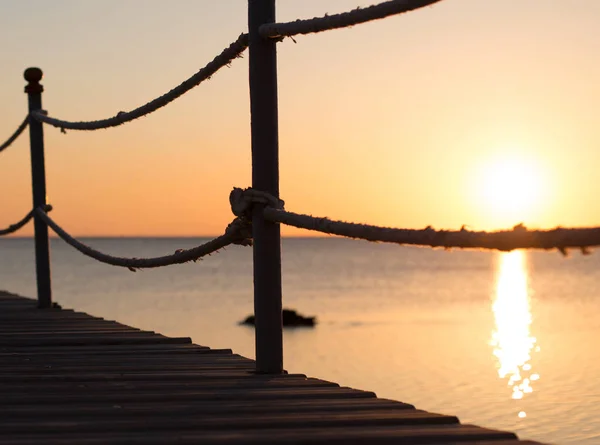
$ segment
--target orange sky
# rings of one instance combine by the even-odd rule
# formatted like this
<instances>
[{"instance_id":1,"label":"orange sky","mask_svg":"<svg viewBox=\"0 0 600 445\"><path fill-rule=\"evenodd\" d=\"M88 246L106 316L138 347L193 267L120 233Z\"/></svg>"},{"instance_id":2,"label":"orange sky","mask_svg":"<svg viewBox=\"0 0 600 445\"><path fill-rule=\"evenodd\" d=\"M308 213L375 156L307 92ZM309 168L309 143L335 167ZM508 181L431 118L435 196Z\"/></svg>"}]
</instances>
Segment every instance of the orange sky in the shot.
<instances>
[{"instance_id":1,"label":"orange sky","mask_svg":"<svg viewBox=\"0 0 600 445\"><path fill-rule=\"evenodd\" d=\"M445 0L435 6L401 16L348 29L289 39L279 45L280 153L281 193L288 210L345 220L412 228L458 228L464 224L474 229L509 227L520 222L536 227L600 225L600 206L597 201L600 130L598 108L600 101L600 2L592 0L573 2L478 0ZM55 220L74 235L219 235L232 218L227 201L231 188L250 186L249 102L247 56L162 110L125 126L101 131L62 133L46 126L47 188ZM44 69L44 105L52 116L72 120L104 118L145 103L183 81L246 30L246 2L102 0L85 2L24 0L0 7L0 38L4 43L0 82L0 140L10 135L27 112L22 71L31 65ZM525 159L543 192L517 212L506 212L480 194L491 171L504 160ZM0 155L0 186L3 190L0 229L18 220L32 207L27 136ZM374 2L338 0L277 1L280 21L343 11ZM283 234L308 234L285 228ZM31 235L31 225L18 234Z\"/></svg>"}]
</instances>

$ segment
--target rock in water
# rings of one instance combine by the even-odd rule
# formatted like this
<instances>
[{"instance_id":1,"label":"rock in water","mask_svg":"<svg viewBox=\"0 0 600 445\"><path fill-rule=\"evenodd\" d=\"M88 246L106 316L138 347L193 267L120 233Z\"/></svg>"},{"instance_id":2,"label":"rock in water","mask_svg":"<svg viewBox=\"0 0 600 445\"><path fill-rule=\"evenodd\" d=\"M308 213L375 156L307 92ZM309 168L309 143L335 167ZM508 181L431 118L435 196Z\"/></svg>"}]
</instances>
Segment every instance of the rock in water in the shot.
<instances>
[{"instance_id":1,"label":"rock in water","mask_svg":"<svg viewBox=\"0 0 600 445\"><path fill-rule=\"evenodd\" d=\"M282 314L282 321L284 327L315 326L316 322L316 317L306 317L297 313L295 310L287 309L283 309ZM242 324L251 325L255 325L255 316L250 314L245 320L240 323Z\"/></svg>"}]
</instances>

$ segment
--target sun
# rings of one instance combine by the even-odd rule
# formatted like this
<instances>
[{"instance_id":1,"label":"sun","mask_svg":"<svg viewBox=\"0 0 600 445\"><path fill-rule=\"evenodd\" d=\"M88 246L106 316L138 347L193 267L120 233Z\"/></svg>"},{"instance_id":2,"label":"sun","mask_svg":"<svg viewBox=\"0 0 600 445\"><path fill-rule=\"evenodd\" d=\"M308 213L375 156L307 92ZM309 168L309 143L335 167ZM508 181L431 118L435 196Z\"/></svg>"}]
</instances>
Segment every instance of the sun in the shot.
<instances>
[{"instance_id":1,"label":"sun","mask_svg":"<svg viewBox=\"0 0 600 445\"><path fill-rule=\"evenodd\" d=\"M545 204L545 192L547 185L541 164L529 158L514 156L501 156L486 160L478 170L478 177L476 181L476 193L479 202L478 206L485 214L485 218L489 224L496 226L510 226L523 222L527 223L538 218Z\"/></svg>"},{"instance_id":2,"label":"sun","mask_svg":"<svg viewBox=\"0 0 600 445\"><path fill-rule=\"evenodd\" d=\"M540 196L540 187L541 187L539 175L535 168L521 160L507 159L497 161L488 167L482 182L482 192L488 204L496 212L505 213L524 212L528 207L533 206Z\"/></svg>"}]
</instances>

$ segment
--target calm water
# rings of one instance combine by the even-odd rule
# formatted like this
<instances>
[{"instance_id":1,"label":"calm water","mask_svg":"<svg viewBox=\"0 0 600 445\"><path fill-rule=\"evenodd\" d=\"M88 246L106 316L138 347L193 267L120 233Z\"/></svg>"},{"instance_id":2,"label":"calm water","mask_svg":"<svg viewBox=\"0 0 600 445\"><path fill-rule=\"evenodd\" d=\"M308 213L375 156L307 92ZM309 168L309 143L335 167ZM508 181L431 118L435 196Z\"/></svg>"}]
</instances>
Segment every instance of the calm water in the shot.
<instances>
[{"instance_id":1,"label":"calm water","mask_svg":"<svg viewBox=\"0 0 600 445\"><path fill-rule=\"evenodd\" d=\"M330 238L326 239L285 239L283 245L284 305L318 317L318 327L285 332L285 368L292 372L301 372L357 388L375 391L380 396L412 403L423 409L458 415L462 422L517 431L521 437L563 444L600 444L600 352L595 344L600 335L600 255L564 257L557 253L521 253L449 252L407 248ZM232 247L201 262L135 273L93 262L58 241L52 241L53 284L55 300L68 307L170 335L191 336L195 342L213 347L230 347L245 356L254 357L254 330L236 324L252 311L252 269L250 248ZM32 241L25 239L0 239L0 288L27 296L35 296ZM109 253L138 257L158 255L199 244L200 239L91 239L86 242Z\"/></svg>"}]
</instances>

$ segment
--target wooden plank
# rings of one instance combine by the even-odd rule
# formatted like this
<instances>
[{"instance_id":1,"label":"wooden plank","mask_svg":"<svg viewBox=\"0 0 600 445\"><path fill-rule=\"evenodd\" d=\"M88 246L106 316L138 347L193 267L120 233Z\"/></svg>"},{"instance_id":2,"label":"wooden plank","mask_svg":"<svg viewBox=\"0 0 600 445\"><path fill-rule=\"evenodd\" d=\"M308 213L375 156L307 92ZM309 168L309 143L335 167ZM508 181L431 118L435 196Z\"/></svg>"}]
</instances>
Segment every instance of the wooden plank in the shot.
<instances>
[{"instance_id":1,"label":"wooden plank","mask_svg":"<svg viewBox=\"0 0 600 445\"><path fill-rule=\"evenodd\" d=\"M31 326L33 327L46 324L51 325L63 326L96 325L106 325L110 324L115 326L130 327L124 324L111 320L107 320L102 318L92 317L86 314L76 313L67 317L57 314L52 316L40 314L39 312L29 313L25 316L21 314L17 317L13 314L8 313L4 314L0 311L0 318L3 318L2 323L8 326Z\"/></svg>"},{"instance_id":2,"label":"wooden plank","mask_svg":"<svg viewBox=\"0 0 600 445\"><path fill-rule=\"evenodd\" d=\"M54 373L50 368L47 373L42 372L38 373L29 373L11 377L6 374L0 374L0 378L4 380L4 385L20 382L26 383L45 382L60 382L81 383L100 380L105 380L132 381L169 379L176 380L194 380L202 377L206 374L212 374L217 375L220 373L234 375L252 375L254 372L254 367L250 365L222 366L215 365L203 365L205 366L190 367L178 369L168 368L160 369L153 371L149 371L142 369L129 370L125 371L111 370L111 373L105 376L103 372L90 372L82 374L75 373L71 374L59 373Z\"/></svg>"},{"instance_id":3,"label":"wooden plank","mask_svg":"<svg viewBox=\"0 0 600 445\"><path fill-rule=\"evenodd\" d=\"M51 308L39 309L35 307L26 308L23 305L20 309L15 307L15 311L10 308L12 307L4 306L5 307L0 306L0 315L5 318L9 319L18 315L21 319L51 320L55 320L69 318L67 319L96 320L102 320L104 317L95 316L82 312L69 309Z\"/></svg>"},{"instance_id":4,"label":"wooden plank","mask_svg":"<svg viewBox=\"0 0 600 445\"><path fill-rule=\"evenodd\" d=\"M33 366L7 366L3 367L0 373L0 379L6 379L13 375L18 374L17 377L62 375L67 376L85 376L89 374L102 374L106 372L117 373L121 375L140 374L149 374L186 373L203 370L246 370L250 372L254 371L254 363L250 361L231 361L227 363L223 362L219 363L204 362L179 364L172 364L166 361L164 364L140 366L133 365L131 366L124 365L104 366L99 365L95 366L85 366L85 365L68 367L64 366L43 365Z\"/></svg>"},{"instance_id":5,"label":"wooden plank","mask_svg":"<svg viewBox=\"0 0 600 445\"><path fill-rule=\"evenodd\" d=\"M0 300L0 309L4 310L6 309L11 310L13 307L17 309L22 307L30 309L35 309L37 306L36 302L32 301L26 301L14 299L10 299L6 300Z\"/></svg>"},{"instance_id":6,"label":"wooden plank","mask_svg":"<svg viewBox=\"0 0 600 445\"><path fill-rule=\"evenodd\" d=\"M211 391L207 390L187 390L181 391L169 390L141 392L108 391L99 393L85 392L81 393L73 392L71 386L66 386L64 391L60 395L39 393L33 394L2 394L2 404L9 405L39 404L56 405L74 403L89 403L93 402L114 404L169 401L205 401L228 400L281 400L314 399L374 398L375 394L371 392L355 390L347 388L322 388L300 389L291 388L273 389L232 389Z\"/></svg>"},{"instance_id":7,"label":"wooden plank","mask_svg":"<svg viewBox=\"0 0 600 445\"><path fill-rule=\"evenodd\" d=\"M42 365L51 365L55 368L65 366L92 366L105 367L119 365L155 365L164 364L167 362L172 364L199 363L211 362L212 363L225 363L241 361L253 363L253 361L244 357L234 354L229 353L211 354L185 354L170 357L159 354L153 354L142 351L139 355L131 356L99 356L89 355L81 357L64 354L56 355L23 355L25 354L13 355L6 354L2 357L3 363L7 366L14 366L27 365L31 367Z\"/></svg>"},{"instance_id":8,"label":"wooden plank","mask_svg":"<svg viewBox=\"0 0 600 445\"><path fill-rule=\"evenodd\" d=\"M8 321L15 318L18 314L18 317L26 322L30 322L50 320L52 321L67 320L103 320L103 318L89 315L81 312L73 311L68 311L56 309L39 309L13 310L8 309L0 311L0 320L4 320Z\"/></svg>"},{"instance_id":9,"label":"wooden plank","mask_svg":"<svg viewBox=\"0 0 600 445\"><path fill-rule=\"evenodd\" d=\"M86 377L88 374L117 373L125 374L142 372L144 373L193 371L207 369L244 369L248 368L253 372L254 362L248 359L228 359L227 356L215 355L200 356L200 360L194 360L197 356L175 356L173 360L163 357L156 359L140 359L139 364L132 360L121 364L116 360L111 359L104 363L62 363L54 361L47 361L43 362L32 360L30 364L26 361L18 363L11 363L8 359L0 371L0 375L8 375L18 373L23 376L48 375L72 375L79 374ZM205 360L215 356L217 360Z\"/></svg>"},{"instance_id":10,"label":"wooden plank","mask_svg":"<svg viewBox=\"0 0 600 445\"><path fill-rule=\"evenodd\" d=\"M52 330L75 331L83 330L87 329L92 330L110 330L110 329L127 331L130 330L139 331L140 329L134 328L110 321L100 321L78 320L73 322L61 320L54 322L49 321L29 322L11 322L5 321L0 324L0 329L3 332L15 332L19 330L25 330L28 332L35 332L45 330Z\"/></svg>"},{"instance_id":11,"label":"wooden plank","mask_svg":"<svg viewBox=\"0 0 600 445\"><path fill-rule=\"evenodd\" d=\"M190 343L170 343L168 344L139 344L131 345L127 344L95 345L60 346L47 346L33 347L35 346L22 347L8 346L0 347L0 357L9 355L22 355L51 356L64 355L82 357L82 361L87 356L113 355L114 356L135 354L139 352L146 354L150 353L155 354L173 354L177 353L186 354L213 354L232 353L231 349L212 349Z\"/></svg>"},{"instance_id":12,"label":"wooden plank","mask_svg":"<svg viewBox=\"0 0 600 445\"><path fill-rule=\"evenodd\" d=\"M64 313L57 311L55 312L50 312L47 314L42 314L35 312L32 313L28 312L19 315L19 319L25 324L40 322L63 322L65 323L72 320L87 321L99 321L104 320L101 318L88 316L90 315L75 312L71 313ZM6 311L8 312L0 311L0 324L9 323L10 321L15 319L15 312ZM43 311L51 311L46 309Z\"/></svg>"},{"instance_id":13,"label":"wooden plank","mask_svg":"<svg viewBox=\"0 0 600 445\"><path fill-rule=\"evenodd\" d=\"M138 356L114 357L102 358L91 356L87 359L81 359L78 357L67 356L63 354L58 356L47 356L41 357L36 355L32 355L28 357L22 355L18 356L13 355L4 357L4 362L7 367L20 367L25 366L29 368L34 368L49 365L56 369L61 369L89 367L101 368L120 365L121 366L133 366L140 362L148 366L162 365L166 362L183 364L188 363L230 363L235 362L254 363L253 360L234 354L222 353L224 354L213 354L209 355L203 354L193 354L184 355L167 360L163 357L145 354Z\"/></svg>"},{"instance_id":14,"label":"wooden plank","mask_svg":"<svg viewBox=\"0 0 600 445\"><path fill-rule=\"evenodd\" d=\"M314 379L292 378L266 379L245 378L232 378L205 380L181 381L100 381L88 382L70 387L68 392L79 393L108 392L122 390L147 392L155 390L163 391L167 390L174 391L205 390L210 389L211 391L224 389L297 388L308 388L323 387L338 388L339 384ZM64 383L48 382L41 383L33 382L22 383L17 382L10 384L0 384L0 391L3 395L10 394L26 394L30 393L59 394L65 392Z\"/></svg>"},{"instance_id":15,"label":"wooden plank","mask_svg":"<svg viewBox=\"0 0 600 445\"><path fill-rule=\"evenodd\" d=\"M345 427L407 425L435 425L458 424L458 419L453 416L446 416L418 410L394 410L390 411L354 411L341 414L332 412L320 413L296 413L248 414L232 416L206 414L202 416L166 416L154 415L143 418L128 418L119 413L106 417L80 417L75 421L70 421L41 418L33 427L30 420L0 419L0 428L3 434L36 432L36 434L53 433L101 432L109 429L113 431L153 431L170 430L181 431L190 430L253 429Z\"/></svg>"},{"instance_id":16,"label":"wooden plank","mask_svg":"<svg viewBox=\"0 0 600 445\"><path fill-rule=\"evenodd\" d=\"M8 364L0 370L0 378L9 378L17 373L21 376L50 375L80 375L108 373L133 374L142 373L147 374L175 372L191 372L195 370L214 369L247 369L254 372L254 362L248 360L234 360L217 362L207 361L192 363L188 362L180 363L175 363L165 360L164 363L140 365L114 364L100 365L89 365L83 364L75 366L47 365L39 364L9 366Z\"/></svg>"},{"instance_id":17,"label":"wooden plank","mask_svg":"<svg viewBox=\"0 0 600 445\"><path fill-rule=\"evenodd\" d=\"M225 378L248 378L252 379L257 378L257 375L244 369L232 369L224 370L223 369L197 369L193 371L170 371L172 372L161 371L152 373L144 372L141 368L139 372L131 373L100 373L45 375L36 374L32 375L24 375L6 374L0 377L4 385L18 384L19 383L36 384L51 382L61 382L67 384L83 384L88 382L101 381L126 381L130 382L137 381L195 381L199 379L209 380L213 381ZM306 377L304 375L292 374L296 376Z\"/></svg>"},{"instance_id":18,"label":"wooden plank","mask_svg":"<svg viewBox=\"0 0 600 445\"><path fill-rule=\"evenodd\" d=\"M56 335L60 334L65 335L98 335L108 333L108 334L132 332L133 333L156 333L152 331L136 330L125 327L99 326L83 326L79 328L65 328L58 326L44 326L39 328L35 327L28 328L27 330L19 331L15 329L8 328L5 326L0 326L0 336L4 336L11 335L15 336L36 335Z\"/></svg>"},{"instance_id":19,"label":"wooden plank","mask_svg":"<svg viewBox=\"0 0 600 445\"><path fill-rule=\"evenodd\" d=\"M9 321L7 320L0 324L0 330L15 332L21 330L28 332L34 332L38 330L47 329L76 330L84 329L88 328L93 329L118 329L139 331L140 329L112 321L104 320L91 320L79 319L64 321L66 320L47 320L47 319L32 321L29 320L25 322L21 319L13 319Z\"/></svg>"},{"instance_id":20,"label":"wooden plank","mask_svg":"<svg viewBox=\"0 0 600 445\"><path fill-rule=\"evenodd\" d=\"M124 336L106 337L101 337L87 336L83 337L67 336L56 336L45 338L12 338L0 339L0 347L37 347L42 346L46 347L61 346L107 345L130 344L152 344L161 343L165 344L176 343L191 343L190 337L142 337L138 338L128 335Z\"/></svg>"},{"instance_id":21,"label":"wooden plank","mask_svg":"<svg viewBox=\"0 0 600 445\"><path fill-rule=\"evenodd\" d=\"M4 404L0 405L0 418L35 418L38 412L44 417L72 418L82 416L100 416L124 413L128 416L145 416L163 412L165 416L184 415L224 414L236 415L240 414L281 413L321 413L330 411L340 413L351 411L369 410L374 412L378 410L395 410L416 409L413 405L390 400L373 398L352 398L350 399L308 399L286 400L229 400L207 401L166 401L116 404L108 402L104 403L96 401L85 404L76 404L54 405L51 410L45 405L12 405Z\"/></svg>"},{"instance_id":22,"label":"wooden plank","mask_svg":"<svg viewBox=\"0 0 600 445\"><path fill-rule=\"evenodd\" d=\"M331 385L337 385L337 383L328 382L323 380L310 378L302 374L263 375L236 369L232 369L224 371L220 370L215 371L211 369L188 371L158 371L149 373L141 369L135 372L127 373L94 373L76 374L21 375L5 374L0 382L0 387L13 386L20 383L31 385L42 385L61 384L65 382L76 384L119 382L174 382L184 384L191 381L195 382L200 378L214 382L219 380L240 379L256 380L257 382L287 380L300 380L324 382Z\"/></svg>"},{"instance_id":23,"label":"wooden plank","mask_svg":"<svg viewBox=\"0 0 600 445\"><path fill-rule=\"evenodd\" d=\"M95 336L114 337L123 336L123 334L134 337L151 337L155 336L160 338L160 335L153 331L145 331L133 329L120 329L116 330L108 329L99 329L88 328L86 329L74 329L68 330L54 329L42 329L38 330L5 332L0 331L0 343L4 343L13 339L21 340L19 339L55 338L60 338L73 335L77 335L81 337L91 337Z\"/></svg>"},{"instance_id":24,"label":"wooden plank","mask_svg":"<svg viewBox=\"0 0 600 445\"><path fill-rule=\"evenodd\" d=\"M504 440L517 439L514 434L470 426L454 425L428 425L426 426L401 426L345 427L272 429L255 430L249 429L232 429L225 431L189 431L115 432L111 431L87 433L76 433L53 437L53 444L59 445L76 444L86 445L108 443L112 445L127 444L144 444L148 445L177 443L182 444L240 444L257 445L284 444L309 445L320 444L325 445L338 444L353 445L357 444L416 445L440 445L460 441L468 441L472 445L484 440ZM32 443L40 435L30 434L17 435L4 433L0 438L0 444L8 444L19 445L25 443Z\"/></svg>"}]
</instances>

